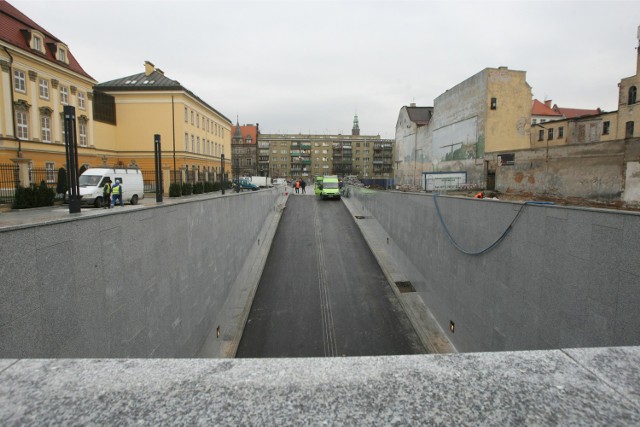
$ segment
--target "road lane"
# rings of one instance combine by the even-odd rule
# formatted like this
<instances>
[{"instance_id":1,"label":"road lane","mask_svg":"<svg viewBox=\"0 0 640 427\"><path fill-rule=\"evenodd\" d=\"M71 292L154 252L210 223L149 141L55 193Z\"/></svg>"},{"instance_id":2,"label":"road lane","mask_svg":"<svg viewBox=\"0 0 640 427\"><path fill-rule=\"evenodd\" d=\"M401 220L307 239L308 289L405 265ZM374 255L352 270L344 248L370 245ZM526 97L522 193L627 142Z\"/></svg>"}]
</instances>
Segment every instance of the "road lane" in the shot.
<instances>
[{"instance_id":1,"label":"road lane","mask_svg":"<svg viewBox=\"0 0 640 427\"><path fill-rule=\"evenodd\" d=\"M322 201L311 195L293 195L289 198L271 249L236 357L319 357L412 354L424 352L417 337L349 212L341 201Z\"/></svg>"}]
</instances>

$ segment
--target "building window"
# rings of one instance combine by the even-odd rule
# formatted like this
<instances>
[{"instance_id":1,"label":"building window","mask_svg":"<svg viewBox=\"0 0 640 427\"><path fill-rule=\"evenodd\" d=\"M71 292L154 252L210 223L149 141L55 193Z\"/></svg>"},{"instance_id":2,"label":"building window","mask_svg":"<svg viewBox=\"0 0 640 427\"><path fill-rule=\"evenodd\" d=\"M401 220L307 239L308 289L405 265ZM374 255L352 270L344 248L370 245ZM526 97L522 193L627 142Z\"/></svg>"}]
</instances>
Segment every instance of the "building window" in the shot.
<instances>
[{"instance_id":1,"label":"building window","mask_svg":"<svg viewBox=\"0 0 640 427\"><path fill-rule=\"evenodd\" d=\"M539 130L538 141L543 141L544 139L544 130Z\"/></svg>"},{"instance_id":2,"label":"building window","mask_svg":"<svg viewBox=\"0 0 640 427\"><path fill-rule=\"evenodd\" d=\"M635 104L636 102L637 94L637 90L635 86L631 86L629 89L628 94L628 104Z\"/></svg>"},{"instance_id":3,"label":"building window","mask_svg":"<svg viewBox=\"0 0 640 427\"><path fill-rule=\"evenodd\" d=\"M78 108L83 109L83 110L86 109L86 96L84 92L78 92Z\"/></svg>"},{"instance_id":4,"label":"building window","mask_svg":"<svg viewBox=\"0 0 640 427\"><path fill-rule=\"evenodd\" d=\"M200 148L201 150L200 141L200 137L197 137L197 151L196 151L199 155L201 151Z\"/></svg>"},{"instance_id":5,"label":"building window","mask_svg":"<svg viewBox=\"0 0 640 427\"><path fill-rule=\"evenodd\" d=\"M554 131L553 133L554 129L553 128L549 128L551 129L548 129L548 140L553 140L554 138Z\"/></svg>"},{"instance_id":6,"label":"building window","mask_svg":"<svg viewBox=\"0 0 640 427\"><path fill-rule=\"evenodd\" d=\"M87 121L84 119L79 119L78 122L78 129L79 145L82 147L87 147L88 143L87 144L88 139L87 134Z\"/></svg>"},{"instance_id":7,"label":"building window","mask_svg":"<svg viewBox=\"0 0 640 427\"><path fill-rule=\"evenodd\" d=\"M559 127L558 130L558 139L562 139L564 136L564 127Z\"/></svg>"},{"instance_id":8,"label":"building window","mask_svg":"<svg viewBox=\"0 0 640 427\"><path fill-rule=\"evenodd\" d=\"M629 138L633 137L634 131L634 122L632 121L627 121L625 127L625 138Z\"/></svg>"},{"instance_id":9,"label":"building window","mask_svg":"<svg viewBox=\"0 0 640 427\"><path fill-rule=\"evenodd\" d=\"M194 119L195 115L193 111L191 111L191 125L194 125Z\"/></svg>"},{"instance_id":10,"label":"building window","mask_svg":"<svg viewBox=\"0 0 640 427\"><path fill-rule=\"evenodd\" d=\"M188 109L186 106L184 109L184 119L185 123L188 123Z\"/></svg>"},{"instance_id":11,"label":"building window","mask_svg":"<svg viewBox=\"0 0 640 427\"><path fill-rule=\"evenodd\" d=\"M537 119L532 119L532 123L533 125L537 124Z\"/></svg>"},{"instance_id":12,"label":"building window","mask_svg":"<svg viewBox=\"0 0 640 427\"><path fill-rule=\"evenodd\" d=\"M93 99L92 104L93 116L93 120L116 125L116 117L115 98L112 96L101 92L93 92Z\"/></svg>"},{"instance_id":13,"label":"building window","mask_svg":"<svg viewBox=\"0 0 640 427\"><path fill-rule=\"evenodd\" d=\"M195 139L194 135L191 135L191 152L195 152Z\"/></svg>"},{"instance_id":14,"label":"building window","mask_svg":"<svg viewBox=\"0 0 640 427\"><path fill-rule=\"evenodd\" d=\"M51 143L51 117L48 115L43 114L40 119L41 125L41 134L42 142L49 143Z\"/></svg>"},{"instance_id":15,"label":"building window","mask_svg":"<svg viewBox=\"0 0 640 427\"><path fill-rule=\"evenodd\" d=\"M188 133L185 133L184 135L184 139L185 151L188 151L189 147L189 137Z\"/></svg>"},{"instance_id":16,"label":"building window","mask_svg":"<svg viewBox=\"0 0 640 427\"><path fill-rule=\"evenodd\" d=\"M62 62L67 63L67 56L66 49L62 48L63 47L58 47L57 58L58 60Z\"/></svg>"},{"instance_id":17,"label":"building window","mask_svg":"<svg viewBox=\"0 0 640 427\"><path fill-rule=\"evenodd\" d=\"M24 72L20 70L14 70L14 89L18 92L26 93L26 76Z\"/></svg>"},{"instance_id":18,"label":"building window","mask_svg":"<svg viewBox=\"0 0 640 427\"><path fill-rule=\"evenodd\" d=\"M245 160L245 165L250 167L251 165L252 167L252 159L248 158L246 159Z\"/></svg>"},{"instance_id":19,"label":"building window","mask_svg":"<svg viewBox=\"0 0 640 427\"><path fill-rule=\"evenodd\" d=\"M610 122L608 121L604 121L603 124L603 135L608 135L610 131Z\"/></svg>"},{"instance_id":20,"label":"building window","mask_svg":"<svg viewBox=\"0 0 640 427\"><path fill-rule=\"evenodd\" d=\"M26 140L29 138L28 125L28 111L18 110L16 112L17 136L19 139Z\"/></svg>"},{"instance_id":21,"label":"building window","mask_svg":"<svg viewBox=\"0 0 640 427\"><path fill-rule=\"evenodd\" d=\"M490 106L491 110L496 110L497 108L497 98L493 97L492 99L491 97L491 102Z\"/></svg>"},{"instance_id":22,"label":"building window","mask_svg":"<svg viewBox=\"0 0 640 427\"><path fill-rule=\"evenodd\" d=\"M54 183L55 181L55 163L53 162L45 162L46 177L46 181L49 183Z\"/></svg>"},{"instance_id":23,"label":"building window","mask_svg":"<svg viewBox=\"0 0 640 427\"><path fill-rule=\"evenodd\" d=\"M49 84L48 80L44 79L40 79L39 84L39 94L41 98L45 99L49 99Z\"/></svg>"},{"instance_id":24,"label":"building window","mask_svg":"<svg viewBox=\"0 0 640 427\"><path fill-rule=\"evenodd\" d=\"M42 52L42 40L39 36L35 36L32 38L33 44L33 49L38 51L41 52Z\"/></svg>"},{"instance_id":25,"label":"building window","mask_svg":"<svg viewBox=\"0 0 640 427\"><path fill-rule=\"evenodd\" d=\"M196 125L197 128L200 128L200 116L201 115L197 114Z\"/></svg>"},{"instance_id":26,"label":"building window","mask_svg":"<svg viewBox=\"0 0 640 427\"><path fill-rule=\"evenodd\" d=\"M69 102L68 89L66 86L60 86L60 100L61 104L66 105L68 105Z\"/></svg>"}]
</instances>

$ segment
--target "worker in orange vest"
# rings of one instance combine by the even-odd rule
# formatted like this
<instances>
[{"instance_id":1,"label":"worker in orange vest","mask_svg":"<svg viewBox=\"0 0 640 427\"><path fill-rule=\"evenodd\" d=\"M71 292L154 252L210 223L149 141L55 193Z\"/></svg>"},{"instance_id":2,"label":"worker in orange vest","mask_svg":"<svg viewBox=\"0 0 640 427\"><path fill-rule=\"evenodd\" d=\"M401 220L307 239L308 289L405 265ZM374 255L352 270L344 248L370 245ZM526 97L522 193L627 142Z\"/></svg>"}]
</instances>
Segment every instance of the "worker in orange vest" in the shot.
<instances>
[{"instance_id":1,"label":"worker in orange vest","mask_svg":"<svg viewBox=\"0 0 640 427\"><path fill-rule=\"evenodd\" d=\"M484 193L481 191L477 193L474 197L475 198L480 199L484 198Z\"/></svg>"}]
</instances>

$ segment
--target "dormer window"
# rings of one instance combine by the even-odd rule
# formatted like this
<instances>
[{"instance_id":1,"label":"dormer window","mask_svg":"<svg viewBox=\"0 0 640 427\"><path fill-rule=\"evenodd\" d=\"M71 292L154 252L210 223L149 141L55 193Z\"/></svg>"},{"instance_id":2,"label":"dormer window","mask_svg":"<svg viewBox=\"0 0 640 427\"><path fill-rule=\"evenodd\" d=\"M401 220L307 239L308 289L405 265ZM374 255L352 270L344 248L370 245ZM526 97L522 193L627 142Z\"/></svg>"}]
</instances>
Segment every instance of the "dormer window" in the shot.
<instances>
[{"instance_id":1,"label":"dormer window","mask_svg":"<svg viewBox=\"0 0 640 427\"><path fill-rule=\"evenodd\" d=\"M37 31L31 29L30 34L30 38L29 42L31 49L35 50L43 54L45 53L44 42L44 38L43 34ZM29 34L28 31L27 34Z\"/></svg>"},{"instance_id":2,"label":"dormer window","mask_svg":"<svg viewBox=\"0 0 640 427\"><path fill-rule=\"evenodd\" d=\"M66 64L69 64L68 52L68 48L64 44L60 43L49 43L49 46L52 52L57 60Z\"/></svg>"},{"instance_id":3,"label":"dormer window","mask_svg":"<svg viewBox=\"0 0 640 427\"><path fill-rule=\"evenodd\" d=\"M65 63L68 63L66 49L62 48L58 48L57 57L58 60Z\"/></svg>"},{"instance_id":4,"label":"dormer window","mask_svg":"<svg viewBox=\"0 0 640 427\"><path fill-rule=\"evenodd\" d=\"M36 36L33 39L33 49L40 51L42 50L42 40L40 37Z\"/></svg>"}]
</instances>

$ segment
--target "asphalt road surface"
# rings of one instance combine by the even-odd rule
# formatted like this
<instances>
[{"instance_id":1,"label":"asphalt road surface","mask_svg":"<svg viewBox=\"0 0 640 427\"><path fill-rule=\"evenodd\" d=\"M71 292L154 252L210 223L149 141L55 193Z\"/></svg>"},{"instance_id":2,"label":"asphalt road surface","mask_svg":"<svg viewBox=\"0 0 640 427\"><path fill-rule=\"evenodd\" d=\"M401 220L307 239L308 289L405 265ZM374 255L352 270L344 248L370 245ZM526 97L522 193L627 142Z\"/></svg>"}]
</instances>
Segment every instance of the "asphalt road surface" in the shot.
<instances>
[{"instance_id":1,"label":"asphalt road surface","mask_svg":"<svg viewBox=\"0 0 640 427\"><path fill-rule=\"evenodd\" d=\"M292 195L289 198L274 239L236 356L240 358L283 357L318 357L391 355L425 353L418 338L349 212L341 201L327 200L323 201L312 195Z\"/></svg>"}]
</instances>

